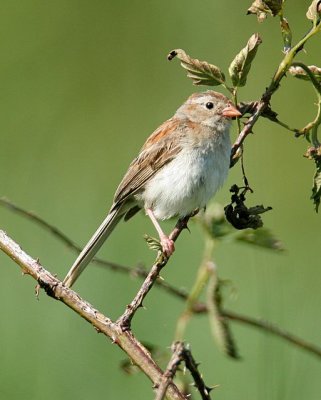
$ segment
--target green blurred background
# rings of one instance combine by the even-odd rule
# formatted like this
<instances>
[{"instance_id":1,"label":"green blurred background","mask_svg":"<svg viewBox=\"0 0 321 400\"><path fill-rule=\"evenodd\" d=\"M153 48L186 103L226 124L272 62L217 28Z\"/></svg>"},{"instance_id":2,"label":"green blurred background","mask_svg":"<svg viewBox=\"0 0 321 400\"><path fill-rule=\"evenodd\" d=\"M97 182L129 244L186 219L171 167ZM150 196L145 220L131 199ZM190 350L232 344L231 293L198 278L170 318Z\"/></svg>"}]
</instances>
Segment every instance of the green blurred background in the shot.
<instances>
[{"instance_id":1,"label":"green blurred background","mask_svg":"<svg viewBox=\"0 0 321 400\"><path fill-rule=\"evenodd\" d=\"M122 2L69 0L19 2L3 0L0 6L0 94L1 124L0 169L1 195L40 215L83 245L99 224L110 206L114 191L129 163L136 155L145 138L181 104L191 92L204 89L193 87L176 60L169 64L165 55L174 48L182 48L195 57L215 63L226 71L231 60L254 32L260 32L263 40L246 87L240 91L240 100L255 100L262 94L282 56L282 43L277 20L270 19L259 25L254 16L245 16L250 1L127 0ZM252 204L263 203L274 208L264 216L265 223L284 244L287 250L281 255L242 245L226 244L217 247L216 256L220 276L233 281L237 295L227 298L227 306L235 311L270 320L317 345L321 340L320 287L320 216L316 215L309 199L314 165L302 157L307 143L271 123L260 120L253 135L247 139L245 159L248 177L255 192L248 200ZM19 268L1 253L0 297L2 312L0 334L0 398L11 400L114 398L149 399L153 397L150 381L142 374L125 375L119 366L124 354L70 310L42 294L38 302L34 295L35 282L27 277L22 278ZM227 359L217 348L210 334L207 317L194 317L185 336L191 345L207 383L220 385L212 397L219 400L244 399L320 399L320 360L282 341L243 325L231 325L243 360L237 362ZM49 233L0 207L0 228L5 230L32 256L39 257L44 266L62 278L75 258L74 254ZM112 318L116 318L135 294L140 282L136 279L93 266L87 270L75 287L81 295ZM181 301L155 288L145 302L146 309L138 311L132 328L139 339L157 344L165 349L172 343L177 318L185 305ZM155 234L152 225L142 214L126 224L121 224L99 254L107 259L134 267L139 262L150 265L154 257L142 238L145 232ZM282 120L300 128L313 118L315 113L313 89L307 84L288 77L273 99L272 104ZM203 251L203 235L199 227L191 223L192 234L183 233L177 246L177 252L162 275L168 282L188 289L192 285ZM287 2L287 13L296 41L306 32L309 26L304 14L311 1ZM320 35L310 42L298 58L308 64L320 64ZM225 205L229 199L229 185L241 182L240 167L231 169L229 180L216 199ZM163 227L169 232L174 222L166 222Z\"/></svg>"}]
</instances>

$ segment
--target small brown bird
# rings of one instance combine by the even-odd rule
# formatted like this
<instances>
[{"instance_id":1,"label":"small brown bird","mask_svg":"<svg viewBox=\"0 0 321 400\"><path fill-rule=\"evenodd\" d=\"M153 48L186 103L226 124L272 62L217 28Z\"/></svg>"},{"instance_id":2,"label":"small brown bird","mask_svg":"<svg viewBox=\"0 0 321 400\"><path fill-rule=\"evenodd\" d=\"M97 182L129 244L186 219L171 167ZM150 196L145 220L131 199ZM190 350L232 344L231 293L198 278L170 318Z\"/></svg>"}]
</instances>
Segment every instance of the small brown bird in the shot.
<instances>
[{"instance_id":1,"label":"small brown bird","mask_svg":"<svg viewBox=\"0 0 321 400\"><path fill-rule=\"evenodd\" d=\"M163 251L166 256L170 256L174 250L174 243L163 231L157 220L165 220L176 216L183 217L187 216L197 209L204 208L209 200L222 185L226 178L229 170L231 146L229 134L231 119L241 115L228 98L219 93L210 90L203 93L196 93L190 96L187 100L176 112L173 117L165 122L147 139L138 156L133 161L115 193L113 204L107 216L77 258L64 280L64 284L70 288L80 274L92 259L118 223L123 218L127 220L137 213L140 209L144 209L158 232Z\"/></svg>"}]
</instances>

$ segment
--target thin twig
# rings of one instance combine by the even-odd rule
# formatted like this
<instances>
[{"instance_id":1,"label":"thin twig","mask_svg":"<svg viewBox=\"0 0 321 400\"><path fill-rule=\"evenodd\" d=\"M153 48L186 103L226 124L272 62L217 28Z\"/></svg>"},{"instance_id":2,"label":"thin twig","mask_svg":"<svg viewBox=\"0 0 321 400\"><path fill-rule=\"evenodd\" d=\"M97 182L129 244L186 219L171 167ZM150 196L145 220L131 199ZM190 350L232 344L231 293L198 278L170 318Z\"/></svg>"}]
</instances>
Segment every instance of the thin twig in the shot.
<instances>
[{"instance_id":1,"label":"thin twig","mask_svg":"<svg viewBox=\"0 0 321 400\"><path fill-rule=\"evenodd\" d=\"M231 154L231 166L235 165L235 160L233 159L237 151L242 145L247 136L252 132L253 127L259 118L260 116L268 106L271 95L269 93L265 93L265 95L263 95L261 100L256 104L255 110L251 116L245 124L242 130L238 136L232 147Z\"/></svg>"},{"instance_id":2,"label":"thin twig","mask_svg":"<svg viewBox=\"0 0 321 400\"><path fill-rule=\"evenodd\" d=\"M128 329L125 333L119 325L101 313L90 304L82 299L77 293L63 285L62 282L55 277L42 267L38 261L32 258L22 250L18 244L16 243L0 229L0 249L10 257L14 262L20 266L24 273L32 276L45 291L51 297L62 302L90 323L92 324L96 331L100 332L112 340L112 343L117 344L132 360L151 380L155 386L160 381L163 375L162 371L152 358L149 352L135 337ZM168 386L167 397L173 400L186 400L186 398L171 381Z\"/></svg>"},{"instance_id":3,"label":"thin twig","mask_svg":"<svg viewBox=\"0 0 321 400\"><path fill-rule=\"evenodd\" d=\"M172 346L172 350L173 354L162 377L156 392L155 400L163 400L165 397L167 389L169 385L172 381L180 364L183 360L184 344L181 342L175 342Z\"/></svg>"},{"instance_id":4,"label":"thin twig","mask_svg":"<svg viewBox=\"0 0 321 400\"><path fill-rule=\"evenodd\" d=\"M213 336L220 349L228 356L235 359L240 359L236 343L230 327L230 320L223 315L222 308L223 299L222 294L222 282L218 277L216 264L208 262L207 267L209 278L206 292L208 311L210 326Z\"/></svg>"},{"instance_id":5,"label":"thin twig","mask_svg":"<svg viewBox=\"0 0 321 400\"><path fill-rule=\"evenodd\" d=\"M0 205L1 205L18 214L26 218L40 226L42 228L46 230L63 243L78 254L79 254L82 248L66 235L62 230L51 224L35 213L27 210L17 205L10 200L2 197L0 200ZM123 265L96 257L91 261L99 266L129 275L138 277L144 279L148 276L148 272L141 266L131 267ZM164 290L174 295L186 300L187 294L186 290L180 289L173 286L169 283L158 278L155 282L157 286L161 286ZM201 304L199 309L202 309Z\"/></svg>"},{"instance_id":6,"label":"thin twig","mask_svg":"<svg viewBox=\"0 0 321 400\"><path fill-rule=\"evenodd\" d=\"M198 390L203 400L211 400L210 393L210 392L213 388L206 386L202 377L198 369L198 365L194 359L189 348L185 345L184 347L183 356L186 367L190 372L192 376L195 383L195 386Z\"/></svg>"},{"instance_id":7,"label":"thin twig","mask_svg":"<svg viewBox=\"0 0 321 400\"><path fill-rule=\"evenodd\" d=\"M126 308L125 312L118 318L117 323L125 330L129 329L131 321L138 308L143 306L143 301L146 296L154 284L158 277L160 272L165 266L170 258L165 257L162 252L159 252L155 262L147 276L138 292L130 304ZM183 229L186 229L189 218L190 217L186 217L179 220L176 225L169 237L175 242L179 236Z\"/></svg>"},{"instance_id":8,"label":"thin twig","mask_svg":"<svg viewBox=\"0 0 321 400\"><path fill-rule=\"evenodd\" d=\"M278 337L282 338L288 342L308 352L321 358L321 348L300 338L285 330L269 322L232 312L232 311L225 310L221 312L223 316L233 321L239 322L246 325L253 326L263 331L268 332ZM0 205L3 205L25 217L29 218L33 222L37 223L42 227L46 229L65 244L69 244L71 248L79 252L80 249L74 242L58 229L44 220L40 217L33 213L25 210L6 199L0 197ZM148 275L147 271L140 267L133 268L126 266L124 266L97 258L93 261L105 267L112 268L113 270L125 273L145 279ZM155 285L165 290L176 297L186 301L188 298L188 294L185 290L177 288L162 280L156 279ZM202 314L208 312L207 306L203 303L199 302L194 304L192 310L194 314Z\"/></svg>"},{"instance_id":9,"label":"thin twig","mask_svg":"<svg viewBox=\"0 0 321 400\"><path fill-rule=\"evenodd\" d=\"M255 327L265 332L268 332L276 336L284 339L288 342L308 352L321 358L321 348L275 325L270 322L259 319L254 318L229 311L226 310L222 312L223 316L231 320Z\"/></svg>"},{"instance_id":10,"label":"thin twig","mask_svg":"<svg viewBox=\"0 0 321 400\"><path fill-rule=\"evenodd\" d=\"M57 238L70 248L77 253L81 252L82 248L78 245L57 227L49 223L44 219L33 212L26 210L7 199L2 197L0 200L0 205L1 205L18 214L34 222L46 230ZM92 261L103 266L114 270L118 270L125 273L132 273L133 269L127 266L122 265L98 258L94 258ZM137 275L141 274L141 270L137 270Z\"/></svg>"},{"instance_id":11,"label":"thin twig","mask_svg":"<svg viewBox=\"0 0 321 400\"><path fill-rule=\"evenodd\" d=\"M181 362L184 361L186 367L190 372L192 376L194 381L194 385L198 390L203 400L211 400L210 392L213 388L207 387L198 369L198 363L194 359L190 350L189 345L184 343L185 342L177 341L172 345L173 354L163 375L156 394L155 400L161 400L165 397L167 386L171 383L174 376Z\"/></svg>"}]
</instances>

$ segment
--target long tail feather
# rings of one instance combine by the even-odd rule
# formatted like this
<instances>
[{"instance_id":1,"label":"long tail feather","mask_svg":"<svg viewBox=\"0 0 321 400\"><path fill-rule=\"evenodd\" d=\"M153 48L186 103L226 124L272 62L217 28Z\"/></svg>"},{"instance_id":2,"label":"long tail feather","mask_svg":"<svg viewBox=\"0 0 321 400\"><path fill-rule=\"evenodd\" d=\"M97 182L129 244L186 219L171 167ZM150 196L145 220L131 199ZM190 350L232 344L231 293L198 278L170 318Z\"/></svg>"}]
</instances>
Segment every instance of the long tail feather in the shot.
<instances>
[{"instance_id":1,"label":"long tail feather","mask_svg":"<svg viewBox=\"0 0 321 400\"><path fill-rule=\"evenodd\" d=\"M112 208L112 209L89 241L83 249L75 261L68 273L64 279L63 284L68 287L71 287L79 276L95 255L108 237L116 226L125 213L121 211L121 207Z\"/></svg>"}]
</instances>

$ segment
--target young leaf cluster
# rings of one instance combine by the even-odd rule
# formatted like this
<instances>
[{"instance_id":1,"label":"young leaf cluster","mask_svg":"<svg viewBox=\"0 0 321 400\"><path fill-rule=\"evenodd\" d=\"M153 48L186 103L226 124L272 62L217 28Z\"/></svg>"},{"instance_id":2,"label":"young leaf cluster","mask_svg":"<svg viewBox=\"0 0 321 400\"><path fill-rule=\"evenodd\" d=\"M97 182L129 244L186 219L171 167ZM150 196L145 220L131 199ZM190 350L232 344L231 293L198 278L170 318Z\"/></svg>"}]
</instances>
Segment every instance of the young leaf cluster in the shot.
<instances>
[{"instance_id":1,"label":"young leaf cluster","mask_svg":"<svg viewBox=\"0 0 321 400\"><path fill-rule=\"evenodd\" d=\"M193 84L198 85L214 86L221 85L231 92L233 92L236 87L245 86L249 72L250 72L252 61L254 60L258 47L263 42L257 32L251 36L246 45L235 57L231 63L228 70L232 83L234 89L231 88L226 85L225 75L219 67L205 61L201 61L188 55L183 49L176 49L171 51L168 56L168 60L172 60L176 56L181 62L182 67L187 71L187 75L193 82Z\"/></svg>"},{"instance_id":2,"label":"young leaf cluster","mask_svg":"<svg viewBox=\"0 0 321 400\"><path fill-rule=\"evenodd\" d=\"M254 0L248 10L248 14L255 14L260 22L264 21L268 16L278 17L280 21L280 28L283 41L283 50L285 54L278 67L270 83L259 101L250 103L257 106L253 108L252 115L242 130L238 120L239 136L232 149L232 167L243 154L243 141L252 130L254 124L260 116L267 116L265 112L269 108L273 114L273 118L268 118L273 122L277 123L287 129L295 132L295 136L304 136L312 145L312 156L307 157L316 161L317 168L314 176L312 193L311 197L317 210L321 199L319 157L321 144L318 139L318 129L321 124L321 68L314 65L310 66L300 63L294 63L294 58L303 49L306 42L321 30L321 0L313 0L308 8L306 16L312 24L311 28L296 45L292 45L292 32L289 24L284 15L285 0ZM262 42L260 35L256 33L251 36L246 45L234 58L228 69L229 76L232 84L229 86L222 71L218 66L193 58L180 49L174 50L169 54L168 59L170 60L177 56L181 60L181 64L195 85L205 85L212 86L223 85L233 96L234 102L237 103L237 89L246 85L248 76L259 46ZM314 120L301 129L292 129L286 124L276 119L277 113L270 109L270 100L275 91L279 89L281 80L286 76L287 72L299 79L308 81L313 85L317 95L317 114Z\"/></svg>"}]
</instances>

